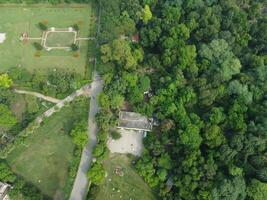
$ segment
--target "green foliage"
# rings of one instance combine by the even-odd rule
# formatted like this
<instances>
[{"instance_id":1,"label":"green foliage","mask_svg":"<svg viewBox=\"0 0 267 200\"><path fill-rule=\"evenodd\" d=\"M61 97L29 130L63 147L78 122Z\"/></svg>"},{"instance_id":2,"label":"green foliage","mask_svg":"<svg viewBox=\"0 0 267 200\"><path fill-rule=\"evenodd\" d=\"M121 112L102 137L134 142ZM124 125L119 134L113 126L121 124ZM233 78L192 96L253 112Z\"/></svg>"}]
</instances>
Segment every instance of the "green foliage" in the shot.
<instances>
[{"instance_id":1,"label":"green foliage","mask_svg":"<svg viewBox=\"0 0 267 200\"><path fill-rule=\"evenodd\" d=\"M4 73L6 74L0 74L0 88L9 88L13 83L12 79L10 78L8 74Z\"/></svg>"},{"instance_id":2,"label":"green foliage","mask_svg":"<svg viewBox=\"0 0 267 200\"><path fill-rule=\"evenodd\" d=\"M145 5L145 6L142 11L141 16L140 16L142 21L143 21L144 24L147 24L152 17L152 13L150 9L149 5Z\"/></svg>"},{"instance_id":3,"label":"green foliage","mask_svg":"<svg viewBox=\"0 0 267 200\"><path fill-rule=\"evenodd\" d=\"M247 195L249 200L265 200L267 195L267 184L265 183L263 183L255 179L252 179L250 183L248 184L247 191Z\"/></svg>"},{"instance_id":4,"label":"green foliage","mask_svg":"<svg viewBox=\"0 0 267 200\"><path fill-rule=\"evenodd\" d=\"M111 131L110 136L111 134L112 139L117 140L121 138L121 136L120 132L116 131Z\"/></svg>"},{"instance_id":5,"label":"green foliage","mask_svg":"<svg viewBox=\"0 0 267 200\"><path fill-rule=\"evenodd\" d=\"M40 22L38 24L39 28L43 31L46 31L48 28L44 23Z\"/></svg>"},{"instance_id":6,"label":"green foliage","mask_svg":"<svg viewBox=\"0 0 267 200\"><path fill-rule=\"evenodd\" d=\"M3 182L13 183L16 179L16 175L12 172L8 165L2 160L0 162L0 180Z\"/></svg>"},{"instance_id":7,"label":"green foliage","mask_svg":"<svg viewBox=\"0 0 267 200\"><path fill-rule=\"evenodd\" d=\"M36 49L36 50L40 51L44 48L43 47L40 43L36 42L34 42L33 45Z\"/></svg>"},{"instance_id":8,"label":"green foliage","mask_svg":"<svg viewBox=\"0 0 267 200\"><path fill-rule=\"evenodd\" d=\"M39 105L36 97L30 95L26 95L25 98L25 100L27 104L27 111L30 113L37 113L39 110Z\"/></svg>"},{"instance_id":9,"label":"green foliage","mask_svg":"<svg viewBox=\"0 0 267 200\"><path fill-rule=\"evenodd\" d=\"M11 128L11 127L17 123L17 121L14 115L8 107L9 106L3 105L5 104L0 104L0 127L7 129Z\"/></svg>"},{"instance_id":10,"label":"green foliage","mask_svg":"<svg viewBox=\"0 0 267 200\"><path fill-rule=\"evenodd\" d=\"M199 53L202 58L207 60L210 64L209 71L209 73L214 73L214 78L217 78L216 82L219 81L227 81L231 79L233 75L237 74L240 72L241 66L240 61L235 56L231 50L228 44L225 40L221 39L222 40L214 40L210 43L208 45L204 44L203 44Z\"/></svg>"},{"instance_id":11,"label":"green foliage","mask_svg":"<svg viewBox=\"0 0 267 200\"><path fill-rule=\"evenodd\" d=\"M245 182L242 176L239 176L232 179L225 179L219 182L217 187L212 190L212 196L214 200L244 200L246 196L246 187Z\"/></svg>"},{"instance_id":12,"label":"green foliage","mask_svg":"<svg viewBox=\"0 0 267 200\"><path fill-rule=\"evenodd\" d=\"M79 50L79 46L76 44L72 43L71 46L72 51L78 51Z\"/></svg>"},{"instance_id":13,"label":"green foliage","mask_svg":"<svg viewBox=\"0 0 267 200\"><path fill-rule=\"evenodd\" d=\"M118 64L122 66L126 69L135 69L137 65L137 61L135 57L134 56L129 43L125 40L119 39L115 39L117 40L113 40L111 43L107 44L101 46L101 51L102 55L101 58L105 64L106 63L109 62L114 61Z\"/></svg>"},{"instance_id":14,"label":"green foliage","mask_svg":"<svg viewBox=\"0 0 267 200\"><path fill-rule=\"evenodd\" d=\"M198 127L194 125L190 124L190 125L186 127L185 131L183 131L180 135L180 139L182 144L190 148L194 149L198 149L201 144L202 140L202 138L199 133L200 132L199 127Z\"/></svg>"},{"instance_id":15,"label":"green foliage","mask_svg":"<svg viewBox=\"0 0 267 200\"><path fill-rule=\"evenodd\" d=\"M93 164L88 172L88 174L87 174L89 179L92 183L96 185L100 185L103 181L105 177L105 175L106 173L104 168L102 164L96 162L96 163Z\"/></svg>"},{"instance_id":16,"label":"green foliage","mask_svg":"<svg viewBox=\"0 0 267 200\"><path fill-rule=\"evenodd\" d=\"M224 121L226 117L224 113L224 109L221 107L213 107L209 116L209 119L210 123L215 124L219 124L223 122L224 122Z\"/></svg>"},{"instance_id":17,"label":"green foliage","mask_svg":"<svg viewBox=\"0 0 267 200\"><path fill-rule=\"evenodd\" d=\"M206 128L204 135L204 143L208 145L210 148L214 148L217 147L226 142L226 138L224 136L220 127L216 125L211 125Z\"/></svg>"},{"instance_id":18,"label":"green foliage","mask_svg":"<svg viewBox=\"0 0 267 200\"><path fill-rule=\"evenodd\" d=\"M74 24L73 27L75 31L79 31L80 29L79 25L78 24Z\"/></svg>"},{"instance_id":19,"label":"green foliage","mask_svg":"<svg viewBox=\"0 0 267 200\"><path fill-rule=\"evenodd\" d=\"M103 17L110 18L109 23L118 27L113 30L104 23L103 32L110 31L112 36L107 39L101 50L102 54L101 72L105 78L104 94L100 101L108 117L101 117L100 123L107 130L114 125L114 119L110 114L110 110L117 112L120 107L111 106L112 98L118 95L125 101L124 106L131 110L155 117L159 121L160 127L155 127L155 133L148 135L144 142L145 148L143 155L136 162L135 167L146 182L158 192L159 199L214 200L231 200L254 199L248 195L248 186L244 183L250 183L252 178L267 183L266 145L267 117L266 113L267 105L266 93L267 89L266 42L267 35L265 30L266 22L264 9L266 5L261 1L206 1L200 0L178 1L161 1L147 0L140 3L136 0L119 2L115 0L105 5L110 5L110 9L106 8ZM121 15L134 21L140 35L140 42L130 44L127 32L120 30L124 24L121 19ZM151 12L148 20L144 20L145 13L141 8L147 5ZM166 184L169 176L173 177L173 185L170 191ZM147 90L151 92L147 95L142 94Z\"/></svg>"},{"instance_id":20,"label":"green foliage","mask_svg":"<svg viewBox=\"0 0 267 200\"><path fill-rule=\"evenodd\" d=\"M71 132L70 135L72 136L74 144L80 148L83 148L88 142L88 131L87 126L88 128L88 123L86 121L82 121L80 122L75 125L74 124L74 128Z\"/></svg>"}]
</instances>

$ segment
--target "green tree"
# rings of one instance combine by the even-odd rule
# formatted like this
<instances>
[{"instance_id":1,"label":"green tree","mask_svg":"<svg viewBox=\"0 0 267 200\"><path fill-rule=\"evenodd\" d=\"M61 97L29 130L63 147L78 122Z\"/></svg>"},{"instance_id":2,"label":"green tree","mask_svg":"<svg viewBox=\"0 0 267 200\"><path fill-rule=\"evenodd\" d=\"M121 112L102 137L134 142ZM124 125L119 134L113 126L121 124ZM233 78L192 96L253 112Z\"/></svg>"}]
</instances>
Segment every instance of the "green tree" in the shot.
<instances>
[{"instance_id":1,"label":"green tree","mask_svg":"<svg viewBox=\"0 0 267 200\"><path fill-rule=\"evenodd\" d=\"M48 28L44 23L40 22L38 24L39 28L43 31L46 31Z\"/></svg>"},{"instance_id":2,"label":"green tree","mask_svg":"<svg viewBox=\"0 0 267 200\"><path fill-rule=\"evenodd\" d=\"M251 200L265 200L267 195L267 183L263 183L255 179L252 179L250 183L248 184L246 192L247 192L248 199Z\"/></svg>"},{"instance_id":3,"label":"green tree","mask_svg":"<svg viewBox=\"0 0 267 200\"><path fill-rule=\"evenodd\" d=\"M112 43L106 44L101 46L101 51L102 55L101 58L104 63L114 61L118 64L126 69L135 69L137 65L137 60L134 59L133 53L129 44L126 40L118 39L116 39L111 42Z\"/></svg>"},{"instance_id":4,"label":"green tree","mask_svg":"<svg viewBox=\"0 0 267 200\"><path fill-rule=\"evenodd\" d=\"M76 44L72 43L71 46L72 51L78 51L79 50L79 46Z\"/></svg>"},{"instance_id":5,"label":"green tree","mask_svg":"<svg viewBox=\"0 0 267 200\"><path fill-rule=\"evenodd\" d=\"M111 134L112 139L117 140L121 138L121 135L119 131L111 131L110 136Z\"/></svg>"},{"instance_id":6,"label":"green tree","mask_svg":"<svg viewBox=\"0 0 267 200\"><path fill-rule=\"evenodd\" d=\"M104 180L106 172L102 164L96 162L96 163L93 164L88 172L88 174L87 174L89 179L92 183L96 185L100 185Z\"/></svg>"},{"instance_id":7,"label":"green tree","mask_svg":"<svg viewBox=\"0 0 267 200\"><path fill-rule=\"evenodd\" d=\"M222 39L218 39L220 40L214 40L210 43L208 45L204 44L202 46L199 53L202 58L208 60L210 64L209 70L209 74L213 74L214 82L216 79L216 82L229 81L232 77L234 75L239 73L241 68L241 64L238 58L234 55L226 41Z\"/></svg>"},{"instance_id":8,"label":"green tree","mask_svg":"<svg viewBox=\"0 0 267 200\"><path fill-rule=\"evenodd\" d=\"M144 5L146 6L142 9L141 15L141 19L145 25L146 24L152 19L152 13L150 9L149 5Z\"/></svg>"},{"instance_id":9,"label":"green tree","mask_svg":"<svg viewBox=\"0 0 267 200\"><path fill-rule=\"evenodd\" d=\"M242 176L238 176L231 179L224 179L221 181L217 183L217 187L216 187L212 190L212 194L213 200L244 200L246 196L246 187L244 178Z\"/></svg>"},{"instance_id":10,"label":"green tree","mask_svg":"<svg viewBox=\"0 0 267 200\"><path fill-rule=\"evenodd\" d=\"M1 87L4 88L9 88L13 83L12 79L10 78L8 74L4 73L6 74L0 74L0 89Z\"/></svg>"},{"instance_id":11,"label":"green tree","mask_svg":"<svg viewBox=\"0 0 267 200\"><path fill-rule=\"evenodd\" d=\"M224 136L220 127L216 125L208 125L206 129L205 128L204 137L204 143L208 145L210 148L214 148L217 147L226 142L226 138Z\"/></svg>"},{"instance_id":12,"label":"green tree","mask_svg":"<svg viewBox=\"0 0 267 200\"><path fill-rule=\"evenodd\" d=\"M200 131L198 126L191 124L186 127L186 130L181 133L180 134L180 139L182 144L189 147L190 148L194 149L198 149L201 144L202 140L202 138L199 133Z\"/></svg>"},{"instance_id":13,"label":"green tree","mask_svg":"<svg viewBox=\"0 0 267 200\"><path fill-rule=\"evenodd\" d=\"M77 123L74 128L71 132L72 133L70 133L73 139L74 144L78 146L79 148L83 148L88 142L88 133L87 126L88 126L86 121L82 121L78 123Z\"/></svg>"},{"instance_id":14,"label":"green tree","mask_svg":"<svg viewBox=\"0 0 267 200\"><path fill-rule=\"evenodd\" d=\"M11 170L7 164L3 161L1 159L0 164L0 179L2 182L6 182L13 183L15 181L16 177L16 176Z\"/></svg>"},{"instance_id":15,"label":"green tree","mask_svg":"<svg viewBox=\"0 0 267 200\"><path fill-rule=\"evenodd\" d=\"M219 124L223 122L225 122L223 121L227 118L226 117L224 113L224 109L221 107L213 107L209 115L209 119L210 123L215 124Z\"/></svg>"},{"instance_id":16,"label":"green tree","mask_svg":"<svg viewBox=\"0 0 267 200\"><path fill-rule=\"evenodd\" d=\"M11 127L17 123L16 117L14 115L8 107L9 106L3 105L5 104L0 104L0 127L7 129L11 128Z\"/></svg>"}]
</instances>

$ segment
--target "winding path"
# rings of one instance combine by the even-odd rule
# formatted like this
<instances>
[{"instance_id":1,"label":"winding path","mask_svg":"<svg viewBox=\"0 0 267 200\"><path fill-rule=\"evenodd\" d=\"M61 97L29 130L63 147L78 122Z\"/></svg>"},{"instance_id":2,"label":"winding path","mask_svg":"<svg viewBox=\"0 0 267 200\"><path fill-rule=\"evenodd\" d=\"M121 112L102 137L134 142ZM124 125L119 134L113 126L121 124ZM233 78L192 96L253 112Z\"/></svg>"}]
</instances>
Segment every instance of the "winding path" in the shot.
<instances>
[{"instance_id":1,"label":"winding path","mask_svg":"<svg viewBox=\"0 0 267 200\"><path fill-rule=\"evenodd\" d=\"M22 90L14 89L14 92L20 94L26 94L34 96L45 100L50 102L55 103L57 104L58 103L62 101L59 99L53 98L55 97L46 96L40 93L36 92Z\"/></svg>"},{"instance_id":2,"label":"winding path","mask_svg":"<svg viewBox=\"0 0 267 200\"><path fill-rule=\"evenodd\" d=\"M39 125L42 122L45 117L49 117L54 113L60 110L65 104L66 103L73 101L76 97L84 95L90 95L91 91L91 84L86 84L81 88L77 90L73 93L62 100L59 101L56 105L52 107L42 114L36 118L36 121Z\"/></svg>"},{"instance_id":3,"label":"winding path","mask_svg":"<svg viewBox=\"0 0 267 200\"><path fill-rule=\"evenodd\" d=\"M103 87L103 82L100 78L100 76L96 73L98 72L94 72L94 80L91 86L91 93L90 106L88 124L88 132L89 142L83 150L79 167L75 180L72 191L70 196L70 200L83 200L88 190L88 182L87 173L90 167L90 164L92 160L92 153L93 149L97 142L96 133L97 135L97 125L95 121L95 116L99 109L97 102L97 96L101 91Z\"/></svg>"}]
</instances>

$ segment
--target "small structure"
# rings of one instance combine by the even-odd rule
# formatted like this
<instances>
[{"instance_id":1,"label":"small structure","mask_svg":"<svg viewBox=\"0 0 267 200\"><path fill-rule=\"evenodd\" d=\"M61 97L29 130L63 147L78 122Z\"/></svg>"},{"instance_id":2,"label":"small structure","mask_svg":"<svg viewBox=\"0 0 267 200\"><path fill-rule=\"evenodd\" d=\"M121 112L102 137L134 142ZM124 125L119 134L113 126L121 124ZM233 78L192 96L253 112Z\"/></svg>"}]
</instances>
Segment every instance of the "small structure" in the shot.
<instances>
[{"instance_id":1,"label":"small structure","mask_svg":"<svg viewBox=\"0 0 267 200\"><path fill-rule=\"evenodd\" d=\"M20 40L24 42L27 42L28 40L28 34L29 33L25 32L21 34Z\"/></svg>"},{"instance_id":2,"label":"small structure","mask_svg":"<svg viewBox=\"0 0 267 200\"><path fill-rule=\"evenodd\" d=\"M172 188L174 184L173 179L173 178L174 177L170 176L167 181L166 184L168 193Z\"/></svg>"},{"instance_id":3,"label":"small structure","mask_svg":"<svg viewBox=\"0 0 267 200\"><path fill-rule=\"evenodd\" d=\"M0 43L3 43L5 41L6 37L6 33L0 33Z\"/></svg>"},{"instance_id":4,"label":"small structure","mask_svg":"<svg viewBox=\"0 0 267 200\"><path fill-rule=\"evenodd\" d=\"M0 181L0 200L7 200L8 198L8 194L7 196L8 191L11 187L9 184L5 183L4 183Z\"/></svg>"},{"instance_id":5,"label":"small structure","mask_svg":"<svg viewBox=\"0 0 267 200\"><path fill-rule=\"evenodd\" d=\"M133 43L139 43L140 39L140 37L138 33L134 34L136 35L133 35L131 39Z\"/></svg>"},{"instance_id":6,"label":"small structure","mask_svg":"<svg viewBox=\"0 0 267 200\"><path fill-rule=\"evenodd\" d=\"M118 128L120 129L124 129L140 131L145 131L152 132L153 120L146 117L138 113L131 112L127 112L121 111L119 114L119 121Z\"/></svg>"}]
</instances>

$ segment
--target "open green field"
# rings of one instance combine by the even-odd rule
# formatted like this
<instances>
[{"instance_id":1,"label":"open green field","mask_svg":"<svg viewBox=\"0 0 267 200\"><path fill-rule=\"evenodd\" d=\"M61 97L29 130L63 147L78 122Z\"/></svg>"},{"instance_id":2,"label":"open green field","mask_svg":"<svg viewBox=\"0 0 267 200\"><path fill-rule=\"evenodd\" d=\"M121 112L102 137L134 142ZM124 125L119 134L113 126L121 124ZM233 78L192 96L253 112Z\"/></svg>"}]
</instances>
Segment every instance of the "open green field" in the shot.
<instances>
[{"instance_id":1,"label":"open green field","mask_svg":"<svg viewBox=\"0 0 267 200\"><path fill-rule=\"evenodd\" d=\"M110 158L107 159L104 163L105 168L107 171L108 175L105 180L103 184L99 186L99 189L95 197L90 197L90 199L99 200L116 200L120 199L127 200L156 200L150 188L149 187L138 174L134 168L132 168L130 159L127 156L118 154L111 154ZM115 168L121 168L124 176L119 176L115 174Z\"/></svg>"},{"instance_id":2,"label":"open green field","mask_svg":"<svg viewBox=\"0 0 267 200\"><path fill-rule=\"evenodd\" d=\"M47 34L46 45L48 47L70 47L73 42L74 44L75 33L73 32L51 32Z\"/></svg>"},{"instance_id":3,"label":"open green field","mask_svg":"<svg viewBox=\"0 0 267 200\"><path fill-rule=\"evenodd\" d=\"M63 191L68 177L68 169L73 158L74 145L71 138L66 134L66 126L68 126L69 122L73 120L72 117L74 112L71 106L63 108L60 112L56 113L46 120L42 126L37 129L25 139L24 143L17 146L7 157L7 161L15 173L23 177L27 181L37 186L42 192L44 194L50 197L59 197L64 195Z\"/></svg>"},{"instance_id":4,"label":"open green field","mask_svg":"<svg viewBox=\"0 0 267 200\"><path fill-rule=\"evenodd\" d=\"M90 29L92 29L94 21L90 4L73 4L53 6L48 4L28 5L0 5L0 33L6 33L6 40L0 46L0 72L5 71L12 67L24 67L31 71L36 70L41 71L45 71L49 68L67 68L83 74L87 70L86 67L88 41L84 40L79 42L80 46L80 54L78 57L74 57L73 53L65 50L52 50L48 52L42 49L40 57L36 54L36 50L33 45L33 42L40 42L40 40L30 40L24 44L20 39L21 35L26 32L30 38L38 38L42 37L42 31L38 28L38 23L41 22L47 23L47 27L66 28L78 23L80 29L78 37L88 37ZM73 36L71 33L71 40L73 41ZM67 34L68 39L70 35Z\"/></svg>"}]
</instances>

